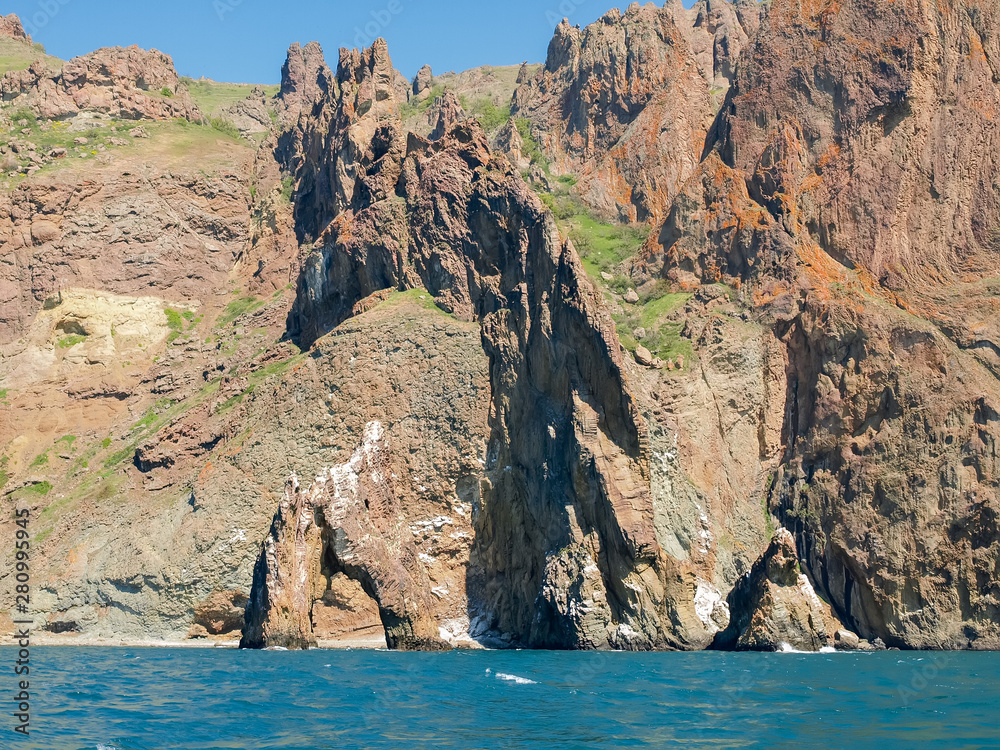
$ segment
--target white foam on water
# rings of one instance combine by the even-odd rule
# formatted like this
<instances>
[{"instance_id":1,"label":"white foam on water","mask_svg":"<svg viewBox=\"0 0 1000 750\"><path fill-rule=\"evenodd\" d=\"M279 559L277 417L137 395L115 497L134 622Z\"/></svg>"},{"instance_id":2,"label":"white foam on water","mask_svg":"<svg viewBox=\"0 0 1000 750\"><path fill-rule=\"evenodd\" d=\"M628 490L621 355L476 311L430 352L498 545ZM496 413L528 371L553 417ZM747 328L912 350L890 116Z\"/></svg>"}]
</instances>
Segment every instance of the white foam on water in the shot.
<instances>
[{"instance_id":1,"label":"white foam on water","mask_svg":"<svg viewBox=\"0 0 1000 750\"><path fill-rule=\"evenodd\" d=\"M785 642L780 642L777 653L811 654L822 653L820 654L836 653L836 649L832 647L826 646L820 648L819 651L808 651L795 649L793 646Z\"/></svg>"},{"instance_id":2,"label":"white foam on water","mask_svg":"<svg viewBox=\"0 0 1000 750\"><path fill-rule=\"evenodd\" d=\"M779 653L809 653L811 652L801 651L796 649L792 646L784 641L779 644Z\"/></svg>"},{"instance_id":3,"label":"white foam on water","mask_svg":"<svg viewBox=\"0 0 1000 750\"><path fill-rule=\"evenodd\" d=\"M514 675L503 673L495 673L496 678L504 681L513 682L516 684L537 684L536 681Z\"/></svg>"}]
</instances>

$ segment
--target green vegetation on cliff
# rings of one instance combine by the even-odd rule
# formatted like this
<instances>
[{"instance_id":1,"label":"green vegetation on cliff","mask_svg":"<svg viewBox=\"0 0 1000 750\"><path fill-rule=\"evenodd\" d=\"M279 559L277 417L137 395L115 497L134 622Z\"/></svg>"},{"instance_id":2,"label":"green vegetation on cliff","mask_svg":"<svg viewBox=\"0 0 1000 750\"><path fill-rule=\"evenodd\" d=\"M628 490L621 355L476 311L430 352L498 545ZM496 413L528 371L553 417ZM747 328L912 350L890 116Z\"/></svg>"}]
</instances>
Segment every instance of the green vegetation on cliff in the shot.
<instances>
[{"instance_id":1,"label":"green vegetation on cliff","mask_svg":"<svg viewBox=\"0 0 1000 750\"><path fill-rule=\"evenodd\" d=\"M254 84L216 82L206 78L194 79L183 75L180 80L182 86L186 88L194 102L202 113L209 117L217 115L220 111L248 97L255 88ZM273 97L281 87L275 85L261 86L267 97Z\"/></svg>"},{"instance_id":2,"label":"green vegetation on cliff","mask_svg":"<svg viewBox=\"0 0 1000 750\"><path fill-rule=\"evenodd\" d=\"M57 69L62 65L62 60L45 53L45 47L40 43L32 43L0 36L0 76L11 71L25 70L37 59L44 58L50 68L53 67Z\"/></svg>"}]
</instances>

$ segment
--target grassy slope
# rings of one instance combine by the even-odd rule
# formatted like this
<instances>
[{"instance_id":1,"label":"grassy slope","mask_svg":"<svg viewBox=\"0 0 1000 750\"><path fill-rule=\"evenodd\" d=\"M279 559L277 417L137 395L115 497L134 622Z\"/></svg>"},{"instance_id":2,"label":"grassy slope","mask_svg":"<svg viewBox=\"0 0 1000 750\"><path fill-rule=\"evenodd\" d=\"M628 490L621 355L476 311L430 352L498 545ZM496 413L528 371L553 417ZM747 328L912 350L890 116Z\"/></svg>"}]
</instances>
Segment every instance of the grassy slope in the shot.
<instances>
[{"instance_id":1,"label":"grassy slope","mask_svg":"<svg viewBox=\"0 0 1000 750\"><path fill-rule=\"evenodd\" d=\"M230 83L216 82L209 79L193 79L182 76L181 81L186 87L193 101L204 114L209 116L216 115L225 108L249 96L256 84ZM271 97L277 93L280 87L276 85L261 86L265 92L266 96Z\"/></svg>"},{"instance_id":2,"label":"grassy slope","mask_svg":"<svg viewBox=\"0 0 1000 750\"><path fill-rule=\"evenodd\" d=\"M425 135L431 129L425 120L427 111L433 104L436 97L443 95L448 89L454 92L467 112L479 119L487 133L493 133L510 118L509 104L494 104L498 101L509 103L515 89L520 65L508 66L486 66L458 73L446 73L434 77L430 94L424 100L405 103L400 107L405 128ZM532 73L540 66L529 66Z\"/></svg>"},{"instance_id":3,"label":"grassy slope","mask_svg":"<svg viewBox=\"0 0 1000 750\"><path fill-rule=\"evenodd\" d=\"M59 68L63 64L60 59L46 54L41 44L31 44L8 38L0 38L0 76L10 71L26 70L31 63L40 57L44 57L48 63L50 67Z\"/></svg>"},{"instance_id":4,"label":"grassy slope","mask_svg":"<svg viewBox=\"0 0 1000 750\"><path fill-rule=\"evenodd\" d=\"M571 239L591 280L621 310L612 314L622 346L633 353L640 343L663 360L677 360L678 356L689 362L693 355L692 343L681 335L684 325L674 313L686 304L691 295L684 293L671 293L669 284L663 281L640 293L638 304L621 303L620 299L635 287L625 272L629 261L640 252L650 230L647 226L634 226L606 223L591 215L573 194L574 178L567 176L556 178L550 177L554 192L541 194L542 199L553 212L562 233ZM635 338L636 329L643 329L646 333L640 341ZM546 169L544 161L533 159L541 168Z\"/></svg>"}]
</instances>

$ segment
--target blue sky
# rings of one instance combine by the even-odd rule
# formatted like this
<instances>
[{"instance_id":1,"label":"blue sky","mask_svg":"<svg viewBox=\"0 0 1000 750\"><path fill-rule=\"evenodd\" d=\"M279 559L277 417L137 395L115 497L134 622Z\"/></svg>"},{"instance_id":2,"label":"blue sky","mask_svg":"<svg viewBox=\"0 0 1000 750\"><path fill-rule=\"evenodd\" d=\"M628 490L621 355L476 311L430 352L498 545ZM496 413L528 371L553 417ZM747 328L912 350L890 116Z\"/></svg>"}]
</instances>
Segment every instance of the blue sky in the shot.
<instances>
[{"instance_id":1,"label":"blue sky","mask_svg":"<svg viewBox=\"0 0 1000 750\"><path fill-rule=\"evenodd\" d=\"M29 32L52 54L66 59L103 46L138 44L172 54L179 74L197 77L204 75L219 81L278 83L286 49L293 42L320 41L331 65L335 67L338 47L369 43L374 36L386 37L395 66L410 78L423 63L429 63L437 73L483 65L517 64L524 60L542 62L555 25L564 15L582 26L595 20L615 4L615 0L354 0L286 0L57 0L9 0L0 5L0 13L18 13Z\"/></svg>"}]
</instances>

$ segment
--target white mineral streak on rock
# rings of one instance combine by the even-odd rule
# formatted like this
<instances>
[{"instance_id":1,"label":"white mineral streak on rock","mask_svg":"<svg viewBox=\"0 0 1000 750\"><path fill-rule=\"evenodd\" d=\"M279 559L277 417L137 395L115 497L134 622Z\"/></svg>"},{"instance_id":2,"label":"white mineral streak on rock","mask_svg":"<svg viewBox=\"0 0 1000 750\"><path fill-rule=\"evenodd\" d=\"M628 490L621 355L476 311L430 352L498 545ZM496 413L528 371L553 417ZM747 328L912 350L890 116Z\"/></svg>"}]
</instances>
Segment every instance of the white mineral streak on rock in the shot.
<instances>
[{"instance_id":1,"label":"white mineral streak on rock","mask_svg":"<svg viewBox=\"0 0 1000 750\"><path fill-rule=\"evenodd\" d=\"M717 632L728 624L729 614L728 604L724 601L719 590L709 583L704 581L699 581L694 599L695 613L711 633ZM724 619L725 623L720 623L719 619Z\"/></svg>"},{"instance_id":2,"label":"white mineral streak on rock","mask_svg":"<svg viewBox=\"0 0 1000 750\"><path fill-rule=\"evenodd\" d=\"M822 609L822 603L805 574L799 574L798 579L798 583L799 587L806 596L810 602L811 607Z\"/></svg>"},{"instance_id":3,"label":"white mineral streak on rock","mask_svg":"<svg viewBox=\"0 0 1000 750\"><path fill-rule=\"evenodd\" d=\"M625 640L630 641L642 640L643 636L629 625L626 623L622 623L618 625L618 633L619 637Z\"/></svg>"}]
</instances>

